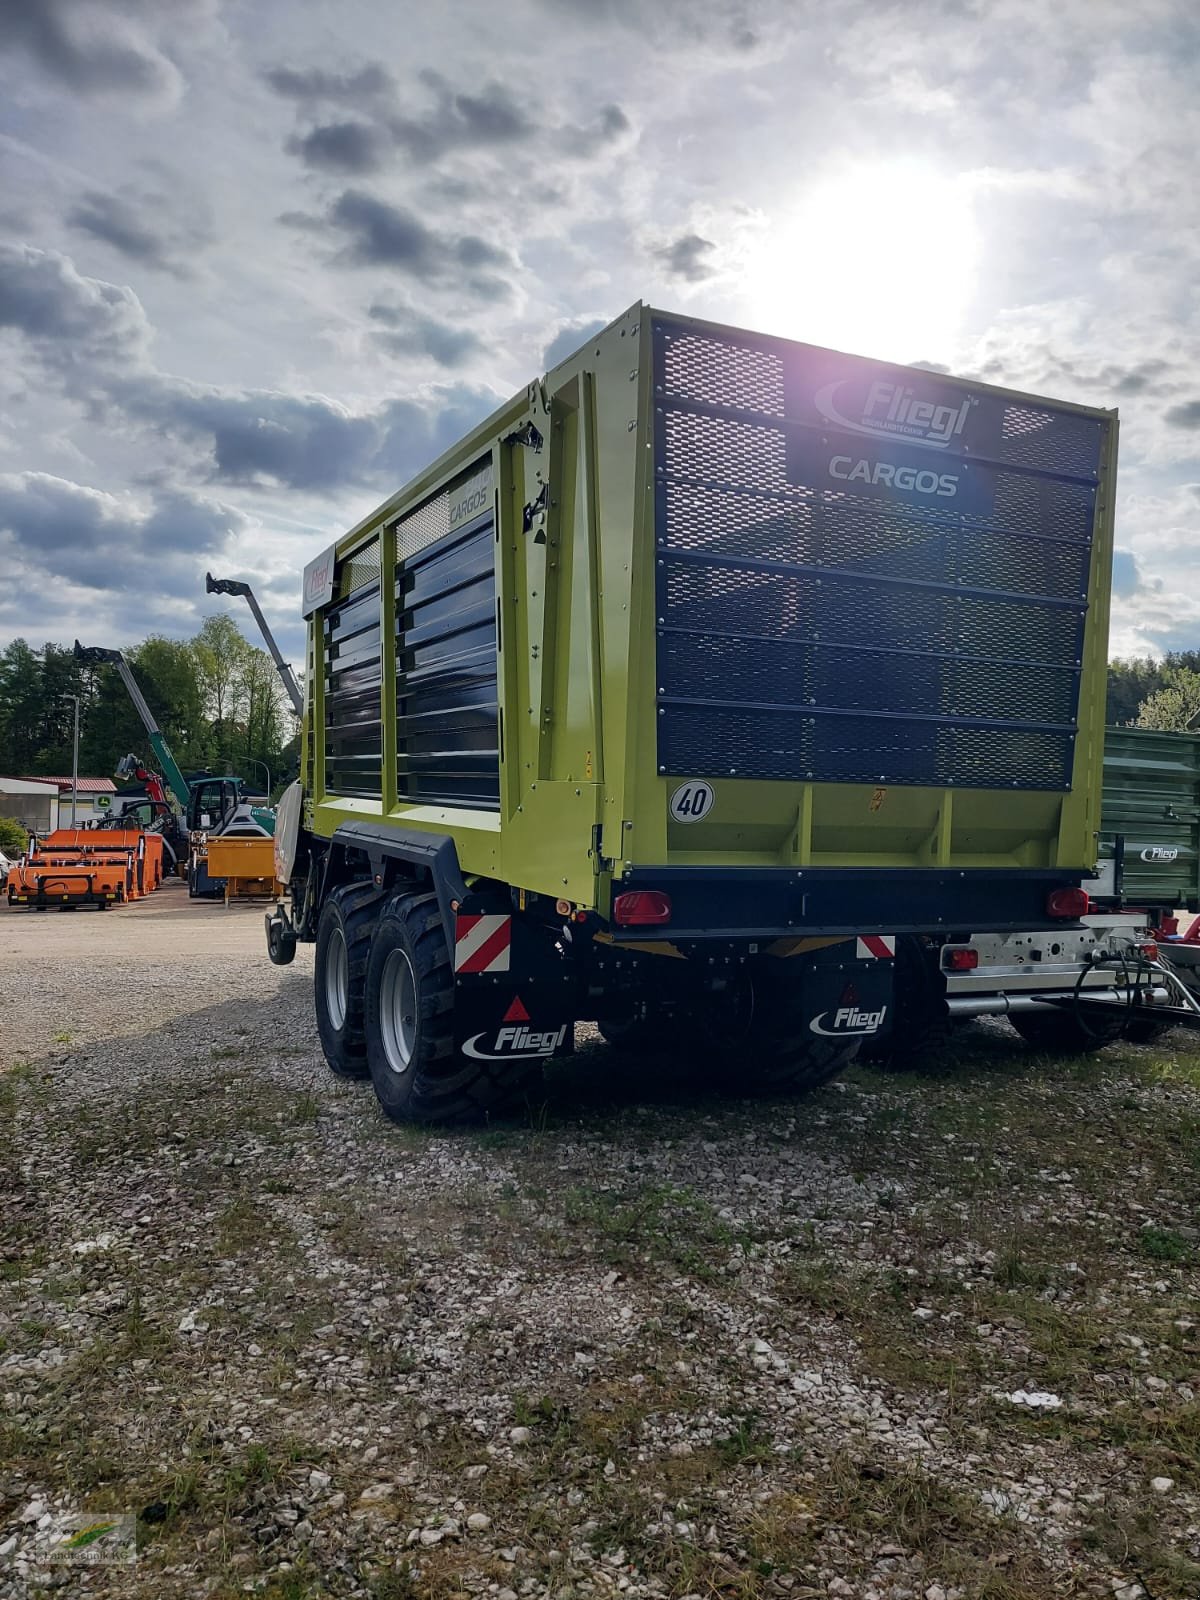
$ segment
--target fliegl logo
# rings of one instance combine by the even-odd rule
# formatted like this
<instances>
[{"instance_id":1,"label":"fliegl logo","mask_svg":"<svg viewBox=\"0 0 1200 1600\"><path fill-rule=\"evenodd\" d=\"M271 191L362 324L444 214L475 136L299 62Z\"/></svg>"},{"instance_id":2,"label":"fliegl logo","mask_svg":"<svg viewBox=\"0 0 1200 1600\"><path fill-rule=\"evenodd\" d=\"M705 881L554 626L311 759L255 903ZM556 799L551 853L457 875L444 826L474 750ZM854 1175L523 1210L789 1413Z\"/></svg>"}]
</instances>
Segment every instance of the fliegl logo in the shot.
<instances>
[{"instance_id":1,"label":"fliegl logo","mask_svg":"<svg viewBox=\"0 0 1200 1600\"><path fill-rule=\"evenodd\" d=\"M493 1039L490 1034L480 1032L462 1045L463 1053L472 1058L483 1060L500 1060L524 1057L550 1057L565 1041L567 1029L565 1025L556 1030L535 1030L523 1025L502 1027L496 1035L490 1049L485 1047L483 1041Z\"/></svg>"},{"instance_id":2,"label":"fliegl logo","mask_svg":"<svg viewBox=\"0 0 1200 1600\"><path fill-rule=\"evenodd\" d=\"M962 433L975 401L968 395L959 405L941 404L918 398L915 390L901 383L879 380L871 382L861 407L842 397L844 391L858 387L854 380L842 379L826 385L814 395L814 406L826 420L843 429L874 436L899 437L934 448L947 449Z\"/></svg>"},{"instance_id":3,"label":"fliegl logo","mask_svg":"<svg viewBox=\"0 0 1200 1600\"><path fill-rule=\"evenodd\" d=\"M852 1005L839 1006L834 1012L824 1012L810 1022L811 1031L827 1037L857 1037L876 1033L882 1025L886 1014L886 1006L873 1011L864 1010Z\"/></svg>"}]
</instances>

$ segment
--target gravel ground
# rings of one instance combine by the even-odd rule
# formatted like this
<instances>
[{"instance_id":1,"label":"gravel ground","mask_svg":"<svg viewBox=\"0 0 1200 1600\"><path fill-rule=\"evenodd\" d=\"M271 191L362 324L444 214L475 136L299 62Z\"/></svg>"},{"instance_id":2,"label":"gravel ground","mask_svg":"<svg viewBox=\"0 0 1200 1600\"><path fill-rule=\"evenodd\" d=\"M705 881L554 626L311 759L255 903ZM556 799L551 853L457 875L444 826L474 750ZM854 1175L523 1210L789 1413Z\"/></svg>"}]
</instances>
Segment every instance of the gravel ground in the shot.
<instances>
[{"instance_id":1,"label":"gravel ground","mask_svg":"<svg viewBox=\"0 0 1200 1600\"><path fill-rule=\"evenodd\" d=\"M309 948L286 970L265 961L260 910L192 904L172 885L146 904L99 914L0 912L3 1036L0 1040L0 1595L400 1597L847 1597L938 1600L1069 1595L1191 1600L1200 1592L1200 1231L1200 1051L1189 1035L1079 1063L1033 1057L1001 1026L964 1033L952 1064L901 1079L859 1070L805 1102L743 1103L709 1097L658 1063L627 1061L587 1035L521 1125L421 1134L384 1124L368 1087L332 1080L315 1049ZM67 1517L136 1516L135 1564L48 1565Z\"/></svg>"}]
</instances>

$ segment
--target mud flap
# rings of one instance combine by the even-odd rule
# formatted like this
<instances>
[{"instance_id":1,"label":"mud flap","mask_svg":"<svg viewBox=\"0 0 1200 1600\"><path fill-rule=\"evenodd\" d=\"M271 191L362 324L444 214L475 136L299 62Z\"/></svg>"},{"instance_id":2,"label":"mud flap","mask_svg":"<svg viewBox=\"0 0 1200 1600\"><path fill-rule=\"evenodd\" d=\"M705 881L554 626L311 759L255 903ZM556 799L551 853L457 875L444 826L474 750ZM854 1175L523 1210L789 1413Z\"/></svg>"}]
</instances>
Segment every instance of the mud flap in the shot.
<instances>
[{"instance_id":1,"label":"mud flap","mask_svg":"<svg viewBox=\"0 0 1200 1600\"><path fill-rule=\"evenodd\" d=\"M544 1061L572 1054L574 1045L574 1019L564 965L556 955L549 930L530 925L502 899L471 896L462 902L455 919L454 941L456 1050L471 1059L497 1062Z\"/></svg>"},{"instance_id":2,"label":"mud flap","mask_svg":"<svg viewBox=\"0 0 1200 1600\"><path fill-rule=\"evenodd\" d=\"M804 963L800 976L802 1013L809 1031L819 1037L862 1043L880 1038L890 1030L893 1010L894 940L887 952L854 954L855 945L849 941L816 952Z\"/></svg>"},{"instance_id":3,"label":"mud flap","mask_svg":"<svg viewBox=\"0 0 1200 1600\"><path fill-rule=\"evenodd\" d=\"M457 1052L476 1060L507 1062L557 1059L574 1053L574 1027L561 994L539 994L534 985L484 983L460 976L456 981L455 1014L455 1040Z\"/></svg>"}]
</instances>

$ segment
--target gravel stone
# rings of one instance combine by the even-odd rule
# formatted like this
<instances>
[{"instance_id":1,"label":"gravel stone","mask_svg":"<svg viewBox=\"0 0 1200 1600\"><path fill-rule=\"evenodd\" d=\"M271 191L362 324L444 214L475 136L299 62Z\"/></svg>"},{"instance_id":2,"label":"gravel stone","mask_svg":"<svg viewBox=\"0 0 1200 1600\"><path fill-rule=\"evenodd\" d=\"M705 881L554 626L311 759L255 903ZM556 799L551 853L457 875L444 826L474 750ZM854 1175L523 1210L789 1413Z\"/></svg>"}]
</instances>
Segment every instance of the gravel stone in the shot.
<instances>
[{"instance_id":1,"label":"gravel stone","mask_svg":"<svg viewBox=\"0 0 1200 1600\"><path fill-rule=\"evenodd\" d=\"M285 969L264 960L260 908L196 904L172 889L102 917L0 911L0 960L10 995L0 1034L0 1561L0 1598L58 1588L38 1578L67 1518L125 1505L144 1516L137 1565L89 1570L79 1592L129 1600L301 1591L315 1573L328 1600L357 1600L394 1589L482 1600L668 1600L671 1595L741 1593L760 1599L962 1600L1011 1576L1022 1592L1139 1600L1142 1591L1096 1535L1116 1525L1152 1529L1138 1572L1199 1557L1200 1500L1189 1480L1147 1476L1171 1457L1110 1442L1119 1436L1168 1438L1194 1402L1197 1262L1148 1253L1146 1225L1188 1241L1194 1202L1178 1133L1200 1116L1200 1041L1176 1034L1149 1055L1118 1045L1100 1073L1029 1056L1002 1022L966 1029L954 1076L855 1073L806 1100L757 1103L716 1096L687 1065L625 1061L581 1027L576 1059L549 1072L544 1100L516 1123L432 1133L393 1128L379 1116L369 1084L335 1080L318 1057L309 946Z\"/></svg>"}]
</instances>

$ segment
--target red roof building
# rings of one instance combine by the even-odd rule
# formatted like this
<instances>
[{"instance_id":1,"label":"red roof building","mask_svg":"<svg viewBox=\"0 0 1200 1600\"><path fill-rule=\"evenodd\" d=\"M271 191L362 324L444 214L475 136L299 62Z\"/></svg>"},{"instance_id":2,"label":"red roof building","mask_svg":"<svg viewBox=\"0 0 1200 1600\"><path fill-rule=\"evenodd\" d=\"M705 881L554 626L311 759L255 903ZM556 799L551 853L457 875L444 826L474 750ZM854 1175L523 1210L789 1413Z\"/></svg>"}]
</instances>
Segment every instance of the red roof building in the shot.
<instances>
[{"instance_id":1,"label":"red roof building","mask_svg":"<svg viewBox=\"0 0 1200 1600\"><path fill-rule=\"evenodd\" d=\"M78 780L77 789L78 794L116 794L116 783L111 778L89 778L81 776ZM37 782L57 785L61 793L70 794L73 787L72 777L48 776L36 776L26 777L23 781Z\"/></svg>"}]
</instances>

